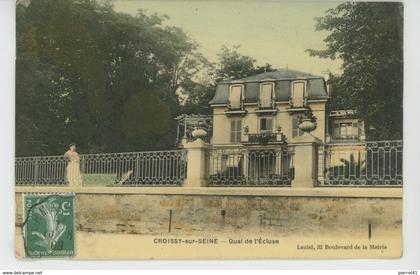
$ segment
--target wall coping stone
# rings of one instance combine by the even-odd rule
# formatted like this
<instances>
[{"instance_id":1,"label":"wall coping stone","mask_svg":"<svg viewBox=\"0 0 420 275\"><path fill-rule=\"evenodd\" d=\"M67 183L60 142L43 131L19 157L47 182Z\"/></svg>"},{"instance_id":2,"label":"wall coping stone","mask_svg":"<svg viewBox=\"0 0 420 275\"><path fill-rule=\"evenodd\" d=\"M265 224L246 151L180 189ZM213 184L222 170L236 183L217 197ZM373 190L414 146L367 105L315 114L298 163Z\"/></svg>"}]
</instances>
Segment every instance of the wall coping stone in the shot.
<instances>
[{"instance_id":1,"label":"wall coping stone","mask_svg":"<svg viewBox=\"0 0 420 275\"><path fill-rule=\"evenodd\" d=\"M346 197L351 198L393 198L402 199L403 189L399 187L326 187L301 188L281 187L141 187L83 187L55 186L15 186L15 193L51 193L70 192L78 194L129 194L172 195L199 195L230 196L248 196L291 197L333 197L342 198Z\"/></svg>"}]
</instances>

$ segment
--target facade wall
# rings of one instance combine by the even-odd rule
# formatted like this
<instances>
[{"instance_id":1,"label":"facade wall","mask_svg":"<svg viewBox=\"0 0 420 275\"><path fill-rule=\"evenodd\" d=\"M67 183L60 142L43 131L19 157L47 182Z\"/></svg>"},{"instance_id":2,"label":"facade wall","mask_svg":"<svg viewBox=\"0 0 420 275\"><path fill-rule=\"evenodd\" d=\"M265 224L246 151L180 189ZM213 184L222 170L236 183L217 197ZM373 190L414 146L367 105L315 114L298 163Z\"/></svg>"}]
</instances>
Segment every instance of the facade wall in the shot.
<instances>
[{"instance_id":1,"label":"facade wall","mask_svg":"<svg viewBox=\"0 0 420 275\"><path fill-rule=\"evenodd\" d=\"M225 113L227 106L221 106L213 107L213 131L212 144L219 145L231 144L230 139L230 124L231 120L241 118L242 120L242 128L248 125L249 133L259 133L259 122L260 118L265 117L274 119L273 127L274 131L279 125L282 128L282 133L286 135L288 141L292 141L292 120L298 117L300 113L294 113L290 114L286 109L290 107L288 103L278 103L277 106L278 111L275 116L267 115L258 116L255 111L256 111L257 105L245 105L243 109L248 112L243 116L236 115L228 117ZM325 141L326 123L326 117L325 110L326 102L312 102L308 104L317 120L317 127L311 134L324 142ZM243 130L242 132L242 140L246 139Z\"/></svg>"}]
</instances>

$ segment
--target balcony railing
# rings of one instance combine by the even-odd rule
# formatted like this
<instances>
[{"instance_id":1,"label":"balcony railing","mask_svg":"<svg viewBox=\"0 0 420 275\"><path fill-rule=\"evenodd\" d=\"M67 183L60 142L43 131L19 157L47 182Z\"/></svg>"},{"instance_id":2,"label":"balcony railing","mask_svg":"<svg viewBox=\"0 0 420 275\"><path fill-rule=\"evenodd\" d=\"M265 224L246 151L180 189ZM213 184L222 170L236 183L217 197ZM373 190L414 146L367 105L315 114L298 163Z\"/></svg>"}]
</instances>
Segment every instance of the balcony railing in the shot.
<instances>
[{"instance_id":1,"label":"balcony railing","mask_svg":"<svg viewBox=\"0 0 420 275\"><path fill-rule=\"evenodd\" d=\"M186 177L186 170L187 166L186 151L182 150L173 150L171 151L158 151L102 154L90 154L80 155L80 161L68 161L64 156L17 157L15 161L15 181L17 185L65 185L69 184L76 185L93 186L98 185L111 186L128 185L126 186L147 185L181 185Z\"/></svg>"},{"instance_id":2,"label":"balcony railing","mask_svg":"<svg viewBox=\"0 0 420 275\"><path fill-rule=\"evenodd\" d=\"M289 99L289 102L290 108L306 108L308 105L307 97L293 97Z\"/></svg>"},{"instance_id":3,"label":"balcony railing","mask_svg":"<svg viewBox=\"0 0 420 275\"><path fill-rule=\"evenodd\" d=\"M334 142L334 141L337 142L344 141L342 142L350 141L348 142L361 141L363 140L362 136L358 135L345 135L347 136L339 135L332 135L331 137L331 141Z\"/></svg>"},{"instance_id":4,"label":"balcony railing","mask_svg":"<svg viewBox=\"0 0 420 275\"><path fill-rule=\"evenodd\" d=\"M248 140L244 143L261 144L265 144L278 141L277 138L277 133L271 132L263 132L259 133L250 133L246 134L248 138Z\"/></svg>"},{"instance_id":5,"label":"balcony railing","mask_svg":"<svg viewBox=\"0 0 420 275\"><path fill-rule=\"evenodd\" d=\"M244 108L244 103L242 99L241 99L237 101L232 101L228 100L227 106L228 108L225 112L226 115L228 116L237 115L244 116L247 112Z\"/></svg>"},{"instance_id":6,"label":"balcony railing","mask_svg":"<svg viewBox=\"0 0 420 275\"><path fill-rule=\"evenodd\" d=\"M258 102L258 108L261 109L273 109L277 106L275 106L275 101L271 98L267 98L269 99L259 99Z\"/></svg>"},{"instance_id":7,"label":"balcony railing","mask_svg":"<svg viewBox=\"0 0 420 275\"><path fill-rule=\"evenodd\" d=\"M291 147L283 146L278 146L270 148L255 148L251 149L245 148L221 148L208 150L208 163L207 180L209 186L290 186L292 180L294 176L292 156L293 152Z\"/></svg>"},{"instance_id":8,"label":"balcony railing","mask_svg":"<svg viewBox=\"0 0 420 275\"><path fill-rule=\"evenodd\" d=\"M239 99L237 100L233 100L235 101L229 100L228 101L228 109L231 110L243 110L244 104L243 105L243 100Z\"/></svg>"},{"instance_id":9,"label":"balcony railing","mask_svg":"<svg viewBox=\"0 0 420 275\"><path fill-rule=\"evenodd\" d=\"M325 164L325 166L320 168L323 172L320 177L320 182L321 186L401 186L403 178L403 143L400 139L396 141L384 141L368 142L348 144L328 144L323 148L321 147L319 151L319 165Z\"/></svg>"}]
</instances>

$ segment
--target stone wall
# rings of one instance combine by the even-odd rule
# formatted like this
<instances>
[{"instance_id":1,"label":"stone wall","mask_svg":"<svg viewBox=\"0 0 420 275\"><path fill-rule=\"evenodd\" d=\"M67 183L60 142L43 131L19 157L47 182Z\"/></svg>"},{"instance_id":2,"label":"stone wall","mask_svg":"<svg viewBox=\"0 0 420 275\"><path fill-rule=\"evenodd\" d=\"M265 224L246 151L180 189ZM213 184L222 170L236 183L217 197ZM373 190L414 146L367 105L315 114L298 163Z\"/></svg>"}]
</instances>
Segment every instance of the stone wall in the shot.
<instances>
[{"instance_id":1,"label":"stone wall","mask_svg":"<svg viewBox=\"0 0 420 275\"><path fill-rule=\"evenodd\" d=\"M397 197L344 197L322 196L277 196L273 195L267 196L200 194L166 194L111 193L76 193L76 225L78 230L91 232L124 233L153 235L170 233L175 235L250 234L272 234L282 236L316 234L367 234L369 223L372 227L372 234L386 234L392 232L400 235L402 216L402 199ZM22 222L22 193L16 193L16 204L17 226Z\"/></svg>"}]
</instances>

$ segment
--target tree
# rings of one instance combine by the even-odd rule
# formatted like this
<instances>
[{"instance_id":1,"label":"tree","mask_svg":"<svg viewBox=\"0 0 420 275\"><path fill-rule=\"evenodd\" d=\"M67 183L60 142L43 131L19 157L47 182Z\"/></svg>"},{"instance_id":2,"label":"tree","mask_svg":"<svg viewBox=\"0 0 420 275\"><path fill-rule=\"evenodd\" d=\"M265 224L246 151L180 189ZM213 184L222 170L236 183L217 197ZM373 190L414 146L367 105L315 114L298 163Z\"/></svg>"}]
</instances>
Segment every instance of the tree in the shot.
<instances>
[{"instance_id":1,"label":"tree","mask_svg":"<svg viewBox=\"0 0 420 275\"><path fill-rule=\"evenodd\" d=\"M225 46L222 47L220 53L218 54L219 62L218 67L216 73L217 80L228 79L239 79L251 75L255 68L255 64L256 60L249 56L242 55L237 51L241 46L237 45L231 50Z\"/></svg>"},{"instance_id":2,"label":"tree","mask_svg":"<svg viewBox=\"0 0 420 275\"><path fill-rule=\"evenodd\" d=\"M238 52L240 45L235 45L232 50L223 45L218 55L219 61L216 66L217 68L215 72L216 82L224 79L231 80L245 78L245 77L265 72L266 71L274 71L271 65L267 63L263 66L256 66L256 60L252 57L244 55Z\"/></svg>"},{"instance_id":3,"label":"tree","mask_svg":"<svg viewBox=\"0 0 420 275\"><path fill-rule=\"evenodd\" d=\"M403 22L402 3L392 2L347 2L327 11L325 16L317 19L316 29L331 32L324 40L327 49L321 50L307 50L311 56L317 56L322 58L339 59L343 60L342 69L342 74L331 79L334 101L341 108L355 108L364 120L369 139L402 139L402 115L403 75Z\"/></svg>"},{"instance_id":4,"label":"tree","mask_svg":"<svg viewBox=\"0 0 420 275\"><path fill-rule=\"evenodd\" d=\"M175 137L175 125L171 124L172 119L180 110L178 95L180 90L188 86L206 60L197 51L197 45L180 28L162 26L166 17L154 14L148 15L141 11L135 16L115 12L110 1L76 0L37 0L22 4L18 3L16 12L17 22L16 98L16 149L17 155L61 154L65 149L65 145L73 141L77 143L81 152L107 152L171 148ZM150 127L154 119L160 127Z\"/></svg>"},{"instance_id":5,"label":"tree","mask_svg":"<svg viewBox=\"0 0 420 275\"><path fill-rule=\"evenodd\" d=\"M184 82L183 91L187 91L184 96L185 100L182 109L181 109L183 113L190 113L211 114L211 109L208 103L214 95L217 83L222 80L226 79L230 80L244 78L253 75L274 70L269 62L262 66L256 65L256 60L252 57L241 54L239 51L240 46L236 45L232 49L222 46L218 55L218 62L216 63L202 62L206 65L200 71L201 75L194 81L190 79Z\"/></svg>"}]
</instances>

